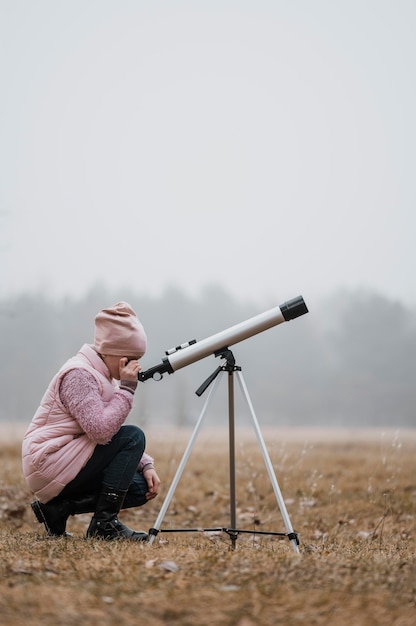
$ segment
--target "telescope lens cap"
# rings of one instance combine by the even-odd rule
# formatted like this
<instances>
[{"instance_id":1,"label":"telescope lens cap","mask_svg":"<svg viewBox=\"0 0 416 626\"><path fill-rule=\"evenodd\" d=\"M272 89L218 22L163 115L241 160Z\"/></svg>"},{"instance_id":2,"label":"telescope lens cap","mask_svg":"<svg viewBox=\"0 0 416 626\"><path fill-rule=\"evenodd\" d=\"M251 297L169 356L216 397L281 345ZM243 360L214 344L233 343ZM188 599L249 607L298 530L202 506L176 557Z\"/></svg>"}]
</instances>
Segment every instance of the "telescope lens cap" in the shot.
<instances>
[{"instance_id":1,"label":"telescope lens cap","mask_svg":"<svg viewBox=\"0 0 416 626\"><path fill-rule=\"evenodd\" d=\"M281 311L285 321L289 321L309 312L302 296L298 297L286 302L280 306Z\"/></svg>"}]
</instances>

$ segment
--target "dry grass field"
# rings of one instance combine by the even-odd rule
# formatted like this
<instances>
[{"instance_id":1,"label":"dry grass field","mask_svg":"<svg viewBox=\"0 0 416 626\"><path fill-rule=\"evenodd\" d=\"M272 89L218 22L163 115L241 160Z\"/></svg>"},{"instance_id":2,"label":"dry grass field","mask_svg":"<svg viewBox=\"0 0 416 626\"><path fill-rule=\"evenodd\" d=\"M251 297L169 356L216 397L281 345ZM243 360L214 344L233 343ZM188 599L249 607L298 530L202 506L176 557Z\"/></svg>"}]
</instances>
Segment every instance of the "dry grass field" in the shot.
<instances>
[{"instance_id":1,"label":"dry grass field","mask_svg":"<svg viewBox=\"0 0 416 626\"><path fill-rule=\"evenodd\" d=\"M109 543L83 539L90 516L71 517L68 528L75 535L69 539L48 539L29 508L31 498L20 472L20 442L14 437L2 437L0 475L0 624L56 626L148 624L152 626L252 626L256 625L413 626L416 622L416 432L340 432L267 430L263 433L291 521L300 538L300 555L295 554L288 539L271 535L239 534L234 550L227 533L181 532L160 532L153 544ZM162 529L229 526L228 435L202 431L162 524ZM237 513L239 529L285 532L283 522L254 434L236 432ZM190 434L160 432L148 434L148 448L157 458L157 469L163 481L162 495L144 508L122 512L121 518L133 528L147 530L153 526Z\"/></svg>"}]
</instances>

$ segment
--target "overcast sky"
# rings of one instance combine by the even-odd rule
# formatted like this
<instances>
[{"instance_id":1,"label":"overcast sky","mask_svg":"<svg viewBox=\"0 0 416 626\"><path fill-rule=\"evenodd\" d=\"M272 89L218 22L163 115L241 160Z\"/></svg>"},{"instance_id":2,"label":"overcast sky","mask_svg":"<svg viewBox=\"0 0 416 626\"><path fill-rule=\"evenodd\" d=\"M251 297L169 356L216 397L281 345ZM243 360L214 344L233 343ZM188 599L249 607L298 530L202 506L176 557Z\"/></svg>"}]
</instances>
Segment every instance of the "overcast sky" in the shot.
<instances>
[{"instance_id":1,"label":"overcast sky","mask_svg":"<svg viewBox=\"0 0 416 626\"><path fill-rule=\"evenodd\" d=\"M172 284L195 296L208 284L219 283L238 298L277 303L300 294L310 301L341 288L369 288L416 305L416 194L415 190L416 102L416 2L412 0L144 0L0 0L0 167L0 229L1 294L41 290L50 295L81 295L98 281L156 295Z\"/></svg>"}]
</instances>

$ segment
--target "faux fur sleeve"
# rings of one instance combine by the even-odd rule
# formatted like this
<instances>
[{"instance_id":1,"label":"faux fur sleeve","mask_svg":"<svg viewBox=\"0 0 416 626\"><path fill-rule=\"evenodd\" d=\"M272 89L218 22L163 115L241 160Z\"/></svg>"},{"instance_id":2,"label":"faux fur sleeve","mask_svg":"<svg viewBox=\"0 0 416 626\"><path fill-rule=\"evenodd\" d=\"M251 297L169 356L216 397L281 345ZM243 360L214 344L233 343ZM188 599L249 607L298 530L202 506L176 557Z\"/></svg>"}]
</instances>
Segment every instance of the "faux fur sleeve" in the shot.
<instances>
[{"instance_id":1,"label":"faux fur sleeve","mask_svg":"<svg viewBox=\"0 0 416 626\"><path fill-rule=\"evenodd\" d=\"M93 375L84 369L77 368L68 372L62 379L59 392L61 401L64 406L77 421L90 439L97 444L107 444L124 423L132 407L133 401L133 396L129 391L116 389L109 402L104 403L101 396L99 386Z\"/></svg>"}]
</instances>

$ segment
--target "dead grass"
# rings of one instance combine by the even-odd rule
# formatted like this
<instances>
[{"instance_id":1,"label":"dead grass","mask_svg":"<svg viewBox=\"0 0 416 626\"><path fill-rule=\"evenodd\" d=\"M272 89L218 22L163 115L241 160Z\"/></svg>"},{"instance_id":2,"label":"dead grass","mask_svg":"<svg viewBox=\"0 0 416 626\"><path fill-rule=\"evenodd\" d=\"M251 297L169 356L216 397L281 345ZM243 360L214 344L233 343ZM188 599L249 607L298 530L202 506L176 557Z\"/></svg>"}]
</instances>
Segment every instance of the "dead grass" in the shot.
<instances>
[{"instance_id":1,"label":"dead grass","mask_svg":"<svg viewBox=\"0 0 416 626\"><path fill-rule=\"evenodd\" d=\"M153 544L106 543L82 539L90 516L71 517L68 528L75 534L73 539L47 539L29 508L31 497L21 476L19 443L14 438L2 439L0 479L0 624L5 625L99 625L148 623L152 625L211 626L296 625L413 626L416 622L416 523L415 433L339 433L266 431L264 435L293 526L299 534L302 554L296 556L288 540L266 535L240 534L234 551L227 534L161 532ZM161 528L229 527L228 433L207 433L198 439ZM236 432L238 528L284 532L283 522L254 435ZM188 433L148 433L149 446L157 457L157 465L165 487L160 499L144 508L122 512L122 517L132 528L148 530L154 523L188 440Z\"/></svg>"}]
</instances>

